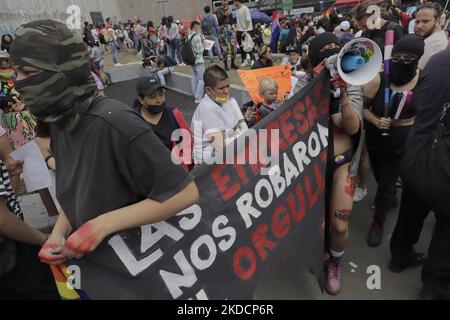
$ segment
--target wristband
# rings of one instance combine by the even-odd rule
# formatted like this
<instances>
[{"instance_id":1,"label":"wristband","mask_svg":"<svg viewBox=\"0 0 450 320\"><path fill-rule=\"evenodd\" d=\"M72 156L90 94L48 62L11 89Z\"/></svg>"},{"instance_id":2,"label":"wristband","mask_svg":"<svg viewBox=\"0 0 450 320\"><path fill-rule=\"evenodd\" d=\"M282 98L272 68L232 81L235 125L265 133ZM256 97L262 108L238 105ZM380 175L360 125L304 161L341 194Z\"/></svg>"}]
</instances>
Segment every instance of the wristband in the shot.
<instances>
[{"instance_id":1,"label":"wristband","mask_svg":"<svg viewBox=\"0 0 450 320\"><path fill-rule=\"evenodd\" d=\"M51 155L45 158L45 162L47 166L47 167L49 170L53 170L52 167L51 169L48 163L48 162L51 158L55 158L53 157L55 156Z\"/></svg>"}]
</instances>

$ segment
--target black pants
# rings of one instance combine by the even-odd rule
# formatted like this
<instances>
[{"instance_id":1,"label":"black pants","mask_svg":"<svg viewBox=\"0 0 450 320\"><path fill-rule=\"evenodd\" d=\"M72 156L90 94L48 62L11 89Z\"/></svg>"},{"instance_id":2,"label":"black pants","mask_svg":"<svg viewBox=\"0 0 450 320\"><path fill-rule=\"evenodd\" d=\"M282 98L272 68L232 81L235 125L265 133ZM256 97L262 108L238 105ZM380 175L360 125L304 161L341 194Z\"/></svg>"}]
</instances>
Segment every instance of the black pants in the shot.
<instances>
[{"instance_id":1,"label":"black pants","mask_svg":"<svg viewBox=\"0 0 450 320\"><path fill-rule=\"evenodd\" d=\"M242 35L245 33L238 30L236 34L240 48L240 50L242 61L243 63L246 59L246 57L247 53L243 50L242 41ZM252 61L256 61L254 53L254 50L253 50L250 52L249 53ZM250 36L253 37L253 31L249 31Z\"/></svg>"},{"instance_id":2,"label":"black pants","mask_svg":"<svg viewBox=\"0 0 450 320\"><path fill-rule=\"evenodd\" d=\"M414 246L419 240L422 230L424 222L432 208L425 203L416 195L409 190L408 185L404 184L400 210L398 220L391 239L390 245L392 258L402 263L407 263L414 252ZM436 296L445 295L449 291L450 277L450 222L449 213L436 212L436 223L431 243L429 249L427 261L423 268L422 275L422 279L424 286Z\"/></svg>"},{"instance_id":3,"label":"black pants","mask_svg":"<svg viewBox=\"0 0 450 320\"><path fill-rule=\"evenodd\" d=\"M389 132L389 137L383 137L380 130L371 124L366 124L366 140L370 161L378 187L375 199L375 211L374 220L383 223L385 222L387 214L397 200L397 190L396 183L400 173L400 167L404 152L405 144L407 140L410 129L410 127L393 127Z\"/></svg>"},{"instance_id":4,"label":"black pants","mask_svg":"<svg viewBox=\"0 0 450 320\"><path fill-rule=\"evenodd\" d=\"M0 300L59 300L60 297L56 288L55 281L49 266L41 263L38 258L39 247L17 242L17 264L13 271L7 275L0 278Z\"/></svg>"},{"instance_id":5,"label":"black pants","mask_svg":"<svg viewBox=\"0 0 450 320\"><path fill-rule=\"evenodd\" d=\"M431 294L432 299L438 299L442 298L446 299L450 299L450 219L449 214L445 215L441 213L436 213L436 223L428 253L428 258L422 270L422 279L425 291Z\"/></svg>"}]
</instances>

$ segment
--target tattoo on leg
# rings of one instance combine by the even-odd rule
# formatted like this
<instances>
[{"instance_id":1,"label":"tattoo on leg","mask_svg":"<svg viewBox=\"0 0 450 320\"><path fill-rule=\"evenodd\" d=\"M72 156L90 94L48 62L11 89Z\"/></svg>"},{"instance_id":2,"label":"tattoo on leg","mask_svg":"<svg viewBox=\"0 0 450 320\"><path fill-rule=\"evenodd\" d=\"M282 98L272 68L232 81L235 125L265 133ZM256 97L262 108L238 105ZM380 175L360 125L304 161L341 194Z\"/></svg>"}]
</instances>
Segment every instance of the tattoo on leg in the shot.
<instances>
[{"instance_id":1,"label":"tattoo on leg","mask_svg":"<svg viewBox=\"0 0 450 320\"><path fill-rule=\"evenodd\" d=\"M346 209L342 209L340 210L336 210L335 215L336 218L342 221L346 222L350 221L351 216L352 212L352 210Z\"/></svg>"},{"instance_id":2,"label":"tattoo on leg","mask_svg":"<svg viewBox=\"0 0 450 320\"><path fill-rule=\"evenodd\" d=\"M356 185L356 179L349 176L347 176L346 180L345 191L349 196L353 198L354 196Z\"/></svg>"}]
</instances>

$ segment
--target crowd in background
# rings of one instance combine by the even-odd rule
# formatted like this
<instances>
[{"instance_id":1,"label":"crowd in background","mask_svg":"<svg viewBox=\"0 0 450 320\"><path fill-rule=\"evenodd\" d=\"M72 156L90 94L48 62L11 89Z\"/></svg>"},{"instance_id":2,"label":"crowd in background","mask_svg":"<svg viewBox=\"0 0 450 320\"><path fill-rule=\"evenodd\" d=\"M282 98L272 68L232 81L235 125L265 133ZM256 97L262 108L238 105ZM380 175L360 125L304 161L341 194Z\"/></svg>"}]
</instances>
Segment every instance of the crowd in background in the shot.
<instances>
[{"instance_id":1,"label":"crowd in background","mask_svg":"<svg viewBox=\"0 0 450 320\"><path fill-rule=\"evenodd\" d=\"M284 55L281 63L290 66L293 87L287 100L307 86L324 68L328 59L338 54L347 43L358 38L370 38L384 51L387 31L393 31L393 42L391 73L385 76L383 68L376 77L362 86L348 84L338 76L331 78L330 109L330 137L335 149L327 165L333 174L326 187L330 197L327 215L328 234L325 257L326 287L329 293L335 295L341 291L342 258L349 240L349 224L354 203L359 202L368 195L368 177L372 171L377 184L372 223L368 231L367 243L371 248L380 246L384 238L384 225L389 211L400 206L399 218L390 243L392 257L388 268L395 273L424 264L422 298L433 299L447 298L450 287L450 226L448 213L436 210L437 222L427 261L425 255L415 251L414 246L419 238L424 220L434 205L418 200L409 180L404 181L401 169L403 159L421 144L420 135L437 126L437 119L425 114L424 105L435 108L434 112L450 101L443 79L450 73L448 58L450 15L438 4L431 2L420 6L412 14L387 2L381 4L380 28L374 30L369 24L368 6L375 4L367 1L347 12L340 12L334 8L321 13L287 17L275 14L268 20L255 20L243 1L235 0L234 9L224 0L216 12L206 5L203 16L187 24L168 16L162 18L159 25L136 18L125 23L115 22L108 18L104 24L93 25L86 22L82 34L89 51L91 77L81 104L76 107L77 113L92 94L94 100L112 82L104 70L104 54L110 53L115 67L120 67L118 52L128 51L142 58L143 66L152 76L139 81L133 110L148 123L169 152L175 147L170 138L174 129L185 128L197 133L192 138L200 146L193 151L194 163L184 163L185 172L210 159L215 150L222 148L280 107L284 101L278 100L278 83L269 77L260 82L259 91L263 101L240 106L231 95L228 71L247 68L262 69L274 66L274 54ZM9 52L15 41L12 35L4 35L1 42L0 67L0 106L4 113L20 114L17 123L22 123L20 129L3 124L6 130L0 132L0 138L8 135L11 147L18 147L33 138L38 129L18 93L27 88L23 81L15 88L17 70L11 67ZM190 127L177 109L166 106L165 95L167 88L166 78L180 65L192 68L192 95L197 107ZM14 223L9 215L9 223L26 235L17 240L44 246L40 254L41 261L52 264L88 253L65 247L67 256L53 250L57 244L43 234L28 230L20 218ZM9 179L2 182L6 189L8 209L21 218ZM41 148L50 170L55 167L47 133L46 147ZM0 170L2 175L19 165L6 156ZM187 187L189 181L181 170L173 168ZM207 125L200 133L195 130L195 122L202 122ZM195 192L188 190L186 204L193 202ZM139 127L140 121L130 117L127 124ZM8 153L10 147L0 145L0 156ZM20 72L33 77L35 71L22 68ZM22 54L23 36L15 51ZM206 68L205 58L218 63ZM18 129L23 139L14 145ZM397 190L403 186L402 199L397 198ZM0 287L8 287L12 284L1 280ZM387 109L385 98L386 89L390 94ZM13 236L0 228L0 235ZM58 114L62 119L71 113ZM224 133L225 129L233 130L232 134ZM40 270L43 279L49 275ZM65 136L67 144L74 142ZM48 297L54 297L49 288ZM59 220L56 229L63 223ZM138 153L142 156L156 156Z\"/></svg>"}]
</instances>

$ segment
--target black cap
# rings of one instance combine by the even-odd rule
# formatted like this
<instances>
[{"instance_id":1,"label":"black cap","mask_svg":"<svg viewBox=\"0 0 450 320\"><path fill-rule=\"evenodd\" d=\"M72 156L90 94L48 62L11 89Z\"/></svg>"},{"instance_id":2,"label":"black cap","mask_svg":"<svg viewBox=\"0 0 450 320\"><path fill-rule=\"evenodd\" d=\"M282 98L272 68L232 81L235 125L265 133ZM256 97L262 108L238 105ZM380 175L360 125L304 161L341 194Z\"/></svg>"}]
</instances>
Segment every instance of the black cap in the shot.
<instances>
[{"instance_id":1,"label":"black cap","mask_svg":"<svg viewBox=\"0 0 450 320\"><path fill-rule=\"evenodd\" d=\"M161 88L165 89L165 85L164 87L159 80L151 77L142 77L137 80L137 87L136 85L137 94L142 97L148 96L157 90Z\"/></svg>"},{"instance_id":2,"label":"black cap","mask_svg":"<svg viewBox=\"0 0 450 320\"><path fill-rule=\"evenodd\" d=\"M300 52L300 51L297 47L291 46L289 47L287 47L286 50L286 54L289 55L289 54L294 52L299 54Z\"/></svg>"}]
</instances>

